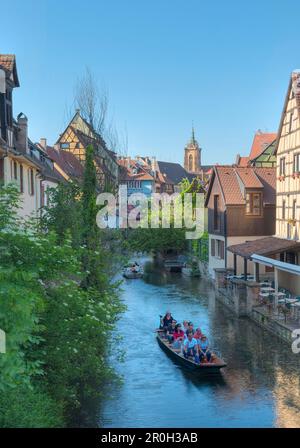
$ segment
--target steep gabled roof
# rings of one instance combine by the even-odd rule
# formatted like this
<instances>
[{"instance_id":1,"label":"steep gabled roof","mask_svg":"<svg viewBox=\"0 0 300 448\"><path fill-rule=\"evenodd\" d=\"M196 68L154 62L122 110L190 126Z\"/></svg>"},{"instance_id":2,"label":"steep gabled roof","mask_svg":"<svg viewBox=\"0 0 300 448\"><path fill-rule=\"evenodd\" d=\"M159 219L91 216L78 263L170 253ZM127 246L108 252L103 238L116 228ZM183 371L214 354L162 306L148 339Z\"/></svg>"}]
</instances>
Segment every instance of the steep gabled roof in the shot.
<instances>
[{"instance_id":1,"label":"steep gabled roof","mask_svg":"<svg viewBox=\"0 0 300 448\"><path fill-rule=\"evenodd\" d=\"M79 111L76 112L72 119L63 132L59 137L56 144L59 144L63 136L70 127L85 148L87 145L92 144L97 147L99 144L103 149L110 157L112 159L116 162L116 157L117 159L116 153L108 149L106 143L100 134L96 132L88 122L81 116Z\"/></svg>"},{"instance_id":2,"label":"steep gabled roof","mask_svg":"<svg viewBox=\"0 0 300 448\"><path fill-rule=\"evenodd\" d=\"M263 188L263 186L256 174L255 169L246 167L248 168L237 167L234 172L238 175L242 182L245 188Z\"/></svg>"},{"instance_id":3,"label":"steep gabled roof","mask_svg":"<svg viewBox=\"0 0 300 448\"><path fill-rule=\"evenodd\" d=\"M16 59L14 54L0 54L0 67L2 68L10 75L12 74L13 76L15 87L19 87L19 82L17 72L16 63Z\"/></svg>"},{"instance_id":4,"label":"steep gabled roof","mask_svg":"<svg viewBox=\"0 0 300 448\"><path fill-rule=\"evenodd\" d=\"M80 162L72 152L66 151L47 146L47 154L69 177L74 178L83 178L84 168Z\"/></svg>"},{"instance_id":5,"label":"steep gabled roof","mask_svg":"<svg viewBox=\"0 0 300 448\"><path fill-rule=\"evenodd\" d=\"M161 161L156 162L158 163L159 170L163 175L165 174L169 180L170 180L176 185L177 185L185 178L189 178L187 179L191 182L192 180L195 176L189 173L178 163L167 162Z\"/></svg>"},{"instance_id":6,"label":"steep gabled roof","mask_svg":"<svg viewBox=\"0 0 300 448\"><path fill-rule=\"evenodd\" d=\"M263 152L265 148L271 144L276 138L277 134L275 133L264 133L260 131L257 131L254 137L249 157L250 159L251 160L256 158Z\"/></svg>"},{"instance_id":7,"label":"steep gabled roof","mask_svg":"<svg viewBox=\"0 0 300 448\"><path fill-rule=\"evenodd\" d=\"M223 199L225 205L241 205L245 204L244 189L261 189L263 192L263 201L267 204L275 204L276 200L276 193L275 189L276 183L276 168L237 167L233 166L224 166L216 165L214 170L209 186L205 204L207 207L213 184L217 178L219 183Z\"/></svg>"},{"instance_id":8,"label":"steep gabled roof","mask_svg":"<svg viewBox=\"0 0 300 448\"><path fill-rule=\"evenodd\" d=\"M275 150L275 154L276 154L279 146L281 135L282 137L282 131L285 115L289 100L291 95L294 95L296 100L296 104L298 113L298 120L300 116L300 71L298 70L294 70L291 74L289 81L287 92L285 98L284 104L282 112L278 131L278 138L276 144Z\"/></svg>"},{"instance_id":9,"label":"steep gabled roof","mask_svg":"<svg viewBox=\"0 0 300 448\"><path fill-rule=\"evenodd\" d=\"M276 139L274 139L270 144L266 146L264 150L255 158L251 160L250 161L251 165L255 165L255 163L260 162L260 163L267 162L271 162L269 163L276 162L276 156L275 152L276 146Z\"/></svg>"},{"instance_id":10,"label":"steep gabled roof","mask_svg":"<svg viewBox=\"0 0 300 448\"><path fill-rule=\"evenodd\" d=\"M148 170L146 165L142 165L133 159L127 158L125 159L120 159L119 158L118 163L122 168L122 170L120 176L123 181L138 180L149 180L154 181L155 179L155 175L150 172L150 168ZM132 171L136 168L137 172Z\"/></svg>"}]
</instances>

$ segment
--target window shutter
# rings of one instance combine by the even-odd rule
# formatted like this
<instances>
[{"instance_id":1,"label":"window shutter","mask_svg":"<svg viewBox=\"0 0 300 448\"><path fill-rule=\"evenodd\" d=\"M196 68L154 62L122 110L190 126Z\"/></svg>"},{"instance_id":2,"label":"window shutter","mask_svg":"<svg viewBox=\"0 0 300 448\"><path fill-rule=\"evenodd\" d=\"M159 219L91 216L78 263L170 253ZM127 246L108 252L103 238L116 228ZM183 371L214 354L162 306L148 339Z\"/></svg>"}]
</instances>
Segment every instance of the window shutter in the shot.
<instances>
[{"instance_id":1,"label":"window shutter","mask_svg":"<svg viewBox=\"0 0 300 448\"><path fill-rule=\"evenodd\" d=\"M24 165L20 164L20 192L23 193L24 191L24 185L23 170L23 166Z\"/></svg>"},{"instance_id":2,"label":"window shutter","mask_svg":"<svg viewBox=\"0 0 300 448\"><path fill-rule=\"evenodd\" d=\"M42 181L40 181L40 199L41 207L45 206L45 191L44 186Z\"/></svg>"},{"instance_id":3,"label":"window shutter","mask_svg":"<svg viewBox=\"0 0 300 448\"><path fill-rule=\"evenodd\" d=\"M211 256L215 256L215 240L213 239L211 239Z\"/></svg>"},{"instance_id":4,"label":"window shutter","mask_svg":"<svg viewBox=\"0 0 300 448\"><path fill-rule=\"evenodd\" d=\"M223 261L224 257L224 250L225 246L224 245L224 241L220 241L220 257Z\"/></svg>"}]
</instances>

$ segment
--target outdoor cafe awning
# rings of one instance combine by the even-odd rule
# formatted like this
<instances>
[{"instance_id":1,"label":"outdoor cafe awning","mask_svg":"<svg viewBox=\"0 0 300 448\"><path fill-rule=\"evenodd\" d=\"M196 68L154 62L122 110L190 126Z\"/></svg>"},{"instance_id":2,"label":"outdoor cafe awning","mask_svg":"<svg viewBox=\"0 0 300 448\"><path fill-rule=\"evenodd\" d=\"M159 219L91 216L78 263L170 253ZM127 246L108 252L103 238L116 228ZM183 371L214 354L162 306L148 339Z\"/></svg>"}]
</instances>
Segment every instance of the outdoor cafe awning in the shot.
<instances>
[{"instance_id":1,"label":"outdoor cafe awning","mask_svg":"<svg viewBox=\"0 0 300 448\"><path fill-rule=\"evenodd\" d=\"M299 250L300 252L300 243L295 241L291 240L284 239L271 236L235 245L229 246L227 250L245 259L251 259L253 254L264 256L268 256L288 251Z\"/></svg>"},{"instance_id":2,"label":"outdoor cafe awning","mask_svg":"<svg viewBox=\"0 0 300 448\"><path fill-rule=\"evenodd\" d=\"M260 255L254 254L253 254L251 258L253 262L261 264L267 266L276 268L279 270L287 272L292 274L299 275L300 275L300 266L284 262L266 257Z\"/></svg>"}]
</instances>

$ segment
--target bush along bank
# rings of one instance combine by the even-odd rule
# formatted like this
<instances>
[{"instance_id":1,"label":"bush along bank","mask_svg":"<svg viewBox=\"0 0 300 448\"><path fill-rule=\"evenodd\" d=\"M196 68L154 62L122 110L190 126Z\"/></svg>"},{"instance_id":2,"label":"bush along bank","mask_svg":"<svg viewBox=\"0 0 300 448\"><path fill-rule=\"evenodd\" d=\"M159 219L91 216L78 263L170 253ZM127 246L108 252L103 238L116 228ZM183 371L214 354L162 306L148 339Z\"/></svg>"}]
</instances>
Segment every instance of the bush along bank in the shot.
<instances>
[{"instance_id":1,"label":"bush along bank","mask_svg":"<svg viewBox=\"0 0 300 448\"><path fill-rule=\"evenodd\" d=\"M92 164L94 148L90 148L86 165L83 186L61 185L53 192L49 209L44 210L42 222L38 220L33 223L25 222L18 218L17 209L22 206L17 188L12 185L0 188L0 328L6 333L6 353L0 353L0 427L62 427L66 426L95 425L96 415L89 415L89 408L95 413L108 389L107 384L118 379L106 361L112 349L117 355L117 348L112 345L111 333L118 318L124 309L119 299L119 285L112 278L114 260L107 256L109 245L96 225L96 195L93 180L96 176Z\"/></svg>"}]
</instances>

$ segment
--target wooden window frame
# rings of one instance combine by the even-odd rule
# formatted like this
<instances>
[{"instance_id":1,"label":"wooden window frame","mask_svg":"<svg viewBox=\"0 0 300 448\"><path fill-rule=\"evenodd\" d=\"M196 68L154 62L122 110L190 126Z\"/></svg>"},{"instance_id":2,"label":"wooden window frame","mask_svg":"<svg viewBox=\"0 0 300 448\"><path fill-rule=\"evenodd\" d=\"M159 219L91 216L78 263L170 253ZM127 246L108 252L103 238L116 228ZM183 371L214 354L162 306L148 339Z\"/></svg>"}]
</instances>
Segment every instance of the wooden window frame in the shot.
<instances>
[{"instance_id":1,"label":"wooden window frame","mask_svg":"<svg viewBox=\"0 0 300 448\"><path fill-rule=\"evenodd\" d=\"M23 166L24 165L20 164L20 192L23 193L24 193L24 173Z\"/></svg>"},{"instance_id":2,"label":"wooden window frame","mask_svg":"<svg viewBox=\"0 0 300 448\"><path fill-rule=\"evenodd\" d=\"M263 206L263 196L262 192L256 191L250 191L246 192L246 208L245 215L247 216L256 217L260 217L262 216ZM259 196L259 213L254 213L254 209L258 208L258 206L254 206L254 197L255 195ZM249 207L249 212L248 209L248 205Z\"/></svg>"},{"instance_id":3,"label":"wooden window frame","mask_svg":"<svg viewBox=\"0 0 300 448\"><path fill-rule=\"evenodd\" d=\"M34 183L34 172L32 168L29 168L28 171L28 191L30 196L34 196L35 192Z\"/></svg>"},{"instance_id":4,"label":"wooden window frame","mask_svg":"<svg viewBox=\"0 0 300 448\"><path fill-rule=\"evenodd\" d=\"M217 256L215 255L216 251L216 241L215 239L211 239L211 256L213 257Z\"/></svg>"},{"instance_id":5,"label":"wooden window frame","mask_svg":"<svg viewBox=\"0 0 300 448\"><path fill-rule=\"evenodd\" d=\"M282 203L282 220L285 220L286 218L286 200L283 200Z\"/></svg>"},{"instance_id":6,"label":"wooden window frame","mask_svg":"<svg viewBox=\"0 0 300 448\"><path fill-rule=\"evenodd\" d=\"M285 161L285 157L281 157L279 160L279 175L281 176L285 176L285 168L286 164Z\"/></svg>"},{"instance_id":7,"label":"wooden window frame","mask_svg":"<svg viewBox=\"0 0 300 448\"><path fill-rule=\"evenodd\" d=\"M213 211L214 211L213 220L213 226L214 230L220 230L220 213L219 206L220 196L218 195L214 195L213 198L214 203L213 201L214 206Z\"/></svg>"},{"instance_id":8,"label":"wooden window frame","mask_svg":"<svg viewBox=\"0 0 300 448\"><path fill-rule=\"evenodd\" d=\"M297 201L295 198L293 201L292 215L292 219L295 220L296 220L296 213L297 205Z\"/></svg>"},{"instance_id":9,"label":"wooden window frame","mask_svg":"<svg viewBox=\"0 0 300 448\"><path fill-rule=\"evenodd\" d=\"M289 119L288 130L288 134L291 133L292 129L292 125L293 119L294 110L292 110L289 115Z\"/></svg>"},{"instance_id":10,"label":"wooden window frame","mask_svg":"<svg viewBox=\"0 0 300 448\"><path fill-rule=\"evenodd\" d=\"M295 153L293 157L293 173L300 173L300 153L298 152L299 153Z\"/></svg>"},{"instance_id":11,"label":"wooden window frame","mask_svg":"<svg viewBox=\"0 0 300 448\"><path fill-rule=\"evenodd\" d=\"M18 165L16 161L14 159L13 162L13 178L14 180L18 180Z\"/></svg>"}]
</instances>

